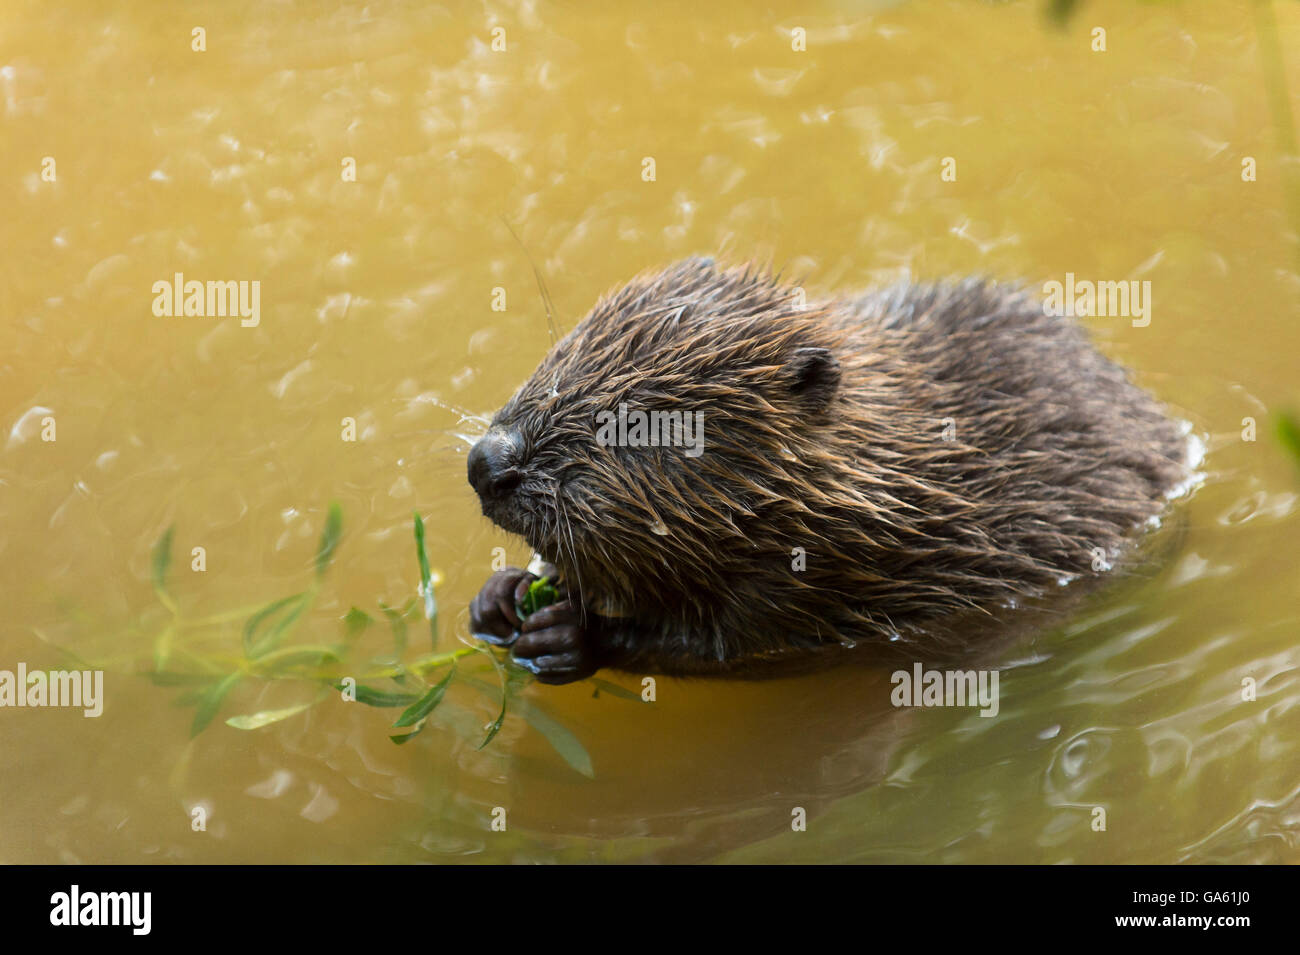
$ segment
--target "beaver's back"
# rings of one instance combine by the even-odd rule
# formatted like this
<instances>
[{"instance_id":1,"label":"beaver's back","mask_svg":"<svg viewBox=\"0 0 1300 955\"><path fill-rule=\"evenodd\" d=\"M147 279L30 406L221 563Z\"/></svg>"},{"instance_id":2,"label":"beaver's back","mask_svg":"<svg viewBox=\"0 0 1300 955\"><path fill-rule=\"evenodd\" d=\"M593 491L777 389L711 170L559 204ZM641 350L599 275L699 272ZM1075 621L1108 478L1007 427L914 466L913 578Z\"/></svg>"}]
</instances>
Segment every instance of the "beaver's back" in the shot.
<instances>
[{"instance_id":1,"label":"beaver's back","mask_svg":"<svg viewBox=\"0 0 1300 955\"><path fill-rule=\"evenodd\" d=\"M951 284L902 285L848 300L833 314L858 351L892 356L890 370L911 392L904 406L922 411L911 420L910 466L934 487L949 490L963 502L920 529L942 541L980 541L978 546L961 548L962 559L946 577L955 592L992 594L1099 569L1117 556L1129 532L1160 512L1170 491L1187 477L1186 435L1153 398L1132 383L1124 370L1097 351L1077 322L1046 314L1041 304L1017 289L970 280ZM877 368L867 364L856 379L846 373L846 392L869 389ZM862 459L868 472L871 467L873 418L863 433Z\"/></svg>"}]
</instances>

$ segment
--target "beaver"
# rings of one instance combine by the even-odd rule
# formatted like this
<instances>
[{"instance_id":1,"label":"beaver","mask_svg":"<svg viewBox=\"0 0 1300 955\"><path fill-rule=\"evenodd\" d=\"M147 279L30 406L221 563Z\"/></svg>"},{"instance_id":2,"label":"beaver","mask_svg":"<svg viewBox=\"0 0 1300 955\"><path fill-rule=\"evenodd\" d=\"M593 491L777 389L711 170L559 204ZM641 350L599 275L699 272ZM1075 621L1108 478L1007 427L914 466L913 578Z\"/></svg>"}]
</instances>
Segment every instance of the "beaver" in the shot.
<instances>
[{"instance_id":1,"label":"beaver","mask_svg":"<svg viewBox=\"0 0 1300 955\"><path fill-rule=\"evenodd\" d=\"M488 519L525 539L560 575L562 599L522 619L518 606L535 575L515 567L493 574L469 608L473 633L511 648L512 658L547 684L582 679L602 668L680 676L744 676L802 655L864 653L876 660L933 658L962 642L962 619L995 611L1108 568L1142 524L1156 520L1172 491L1190 475L1186 431L1095 347L1078 323L1053 315L1020 288L981 279L913 284L811 302L767 268L692 258L635 279L601 301L549 352L468 453L468 476ZM664 428L624 427L638 409Z\"/></svg>"}]
</instances>

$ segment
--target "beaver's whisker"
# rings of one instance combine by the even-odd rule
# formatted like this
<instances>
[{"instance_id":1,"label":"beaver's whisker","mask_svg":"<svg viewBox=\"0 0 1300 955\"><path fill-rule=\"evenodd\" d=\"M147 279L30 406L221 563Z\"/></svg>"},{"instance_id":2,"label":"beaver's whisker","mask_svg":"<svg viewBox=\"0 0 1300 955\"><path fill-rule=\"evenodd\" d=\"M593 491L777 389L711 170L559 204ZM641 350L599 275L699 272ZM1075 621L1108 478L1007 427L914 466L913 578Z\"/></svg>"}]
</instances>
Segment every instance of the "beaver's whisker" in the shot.
<instances>
[{"instance_id":1,"label":"beaver's whisker","mask_svg":"<svg viewBox=\"0 0 1300 955\"><path fill-rule=\"evenodd\" d=\"M563 520L565 529L568 535L569 551L569 561L576 579L580 618L583 624L586 625L586 603L584 597L584 588L576 548L576 543L572 529L572 524L563 501L562 490L557 487L555 494L557 509L557 515ZM562 550L564 542L563 536L558 536L558 541Z\"/></svg>"}]
</instances>

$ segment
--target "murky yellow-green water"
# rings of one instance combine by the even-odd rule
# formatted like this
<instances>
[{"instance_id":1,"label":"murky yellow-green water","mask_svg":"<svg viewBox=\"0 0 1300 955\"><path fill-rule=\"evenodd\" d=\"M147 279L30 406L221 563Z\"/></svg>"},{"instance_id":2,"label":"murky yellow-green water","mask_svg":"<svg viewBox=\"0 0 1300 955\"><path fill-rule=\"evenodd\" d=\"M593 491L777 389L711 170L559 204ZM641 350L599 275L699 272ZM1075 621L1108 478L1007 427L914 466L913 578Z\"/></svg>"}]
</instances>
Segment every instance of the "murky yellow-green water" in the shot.
<instances>
[{"instance_id":1,"label":"murky yellow-green water","mask_svg":"<svg viewBox=\"0 0 1300 955\"><path fill-rule=\"evenodd\" d=\"M405 747L387 741L395 712L334 701L260 731L234 730L222 718L310 699L310 687L244 681L194 743L176 691L110 667L101 718L59 709L0 709L0 860L11 861L833 860L986 862L1297 861L1300 842L1300 615L1296 611L1299 472L1272 440L1269 411L1300 403L1297 255L1283 191L1284 172L1250 3L1088 4L1064 33L1047 27L1037 3L815 3L778 15L739 1L703 5L200 3L105 10L99 3L10 3L0 21L0 571L0 669L67 665L48 642L98 660L148 660L169 616L150 592L150 547L174 523L175 598L196 616L285 595L305 586L328 501L342 503L346 536L298 639L334 640L349 606L401 605L417 587L410 513L426 515L447 649L466 631L465 606L489 573L495 547L524 562L525 547L487 525L464 478L465 440L541 358L549 341L532 271L504 216L540 266L566 329L608 288L649 266L700 251L783 262L827 291L861 287L902 274L1150 280L1151 324L1096 318L1098 339L1208 439L1207 482L1167 523L1168 557L1143 578L1124 581L1008 657L996 719L963 709L893 710L887 673L840 672L757 685L663 681L651 707L578 686L527 689L525 699L570 727L591 756L593 780L573 770L517 715L484 751L474 746L495 705L470 687L454 686L435 726ZM154 316L154 282L187 279L261 281L260 320ZM1292 111L1300 111L1300 5L1274 4ZM209 652L238 652L239 623L213 633ZM807 832L790 831L794 806L809 811ZM1107 51L1091 51L1091 27L1106 27ZM341 441L342 419L356 419L358 441ZM807 51L792 51L792 28L807 29ZM1242 158L1257 160L1257 182L1242 181ZM1243 441L1243 418L1259 421L1258 441ZM192 548L205 547L206 571L190 570ZM507 831L491 831L493 808L506 809ZM943 157L956 159L957 181L942 181Z\"/></svg>"}]
</instances>

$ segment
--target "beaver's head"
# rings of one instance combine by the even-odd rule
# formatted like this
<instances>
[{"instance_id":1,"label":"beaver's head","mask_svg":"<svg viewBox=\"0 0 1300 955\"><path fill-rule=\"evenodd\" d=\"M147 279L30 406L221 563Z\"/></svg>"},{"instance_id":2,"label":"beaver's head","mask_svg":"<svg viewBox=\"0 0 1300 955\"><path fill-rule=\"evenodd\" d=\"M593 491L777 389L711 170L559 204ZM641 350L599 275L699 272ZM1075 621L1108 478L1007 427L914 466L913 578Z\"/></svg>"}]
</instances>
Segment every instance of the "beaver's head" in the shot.
<instances>
[{"instance_id":1,"label":"beaver's head","mask_svg":"<svg viewBox=\"0 0 1300 955\"><path fill-rule=\"evenodd\" d=\"M467 471L488 518L524 539L561 569L569 585L598 605L631 609L649 596L689 604L691 593L718 593L727 575L753 568L759 550L788 557L813 472L837 452L831 436L840 389L839 342L823 310L805 306L796 290L752 269L717 270L710 260L692 259L635 281L602 301L556 346L500 412L470 452Z\"/></svg>"}]
</instances>

